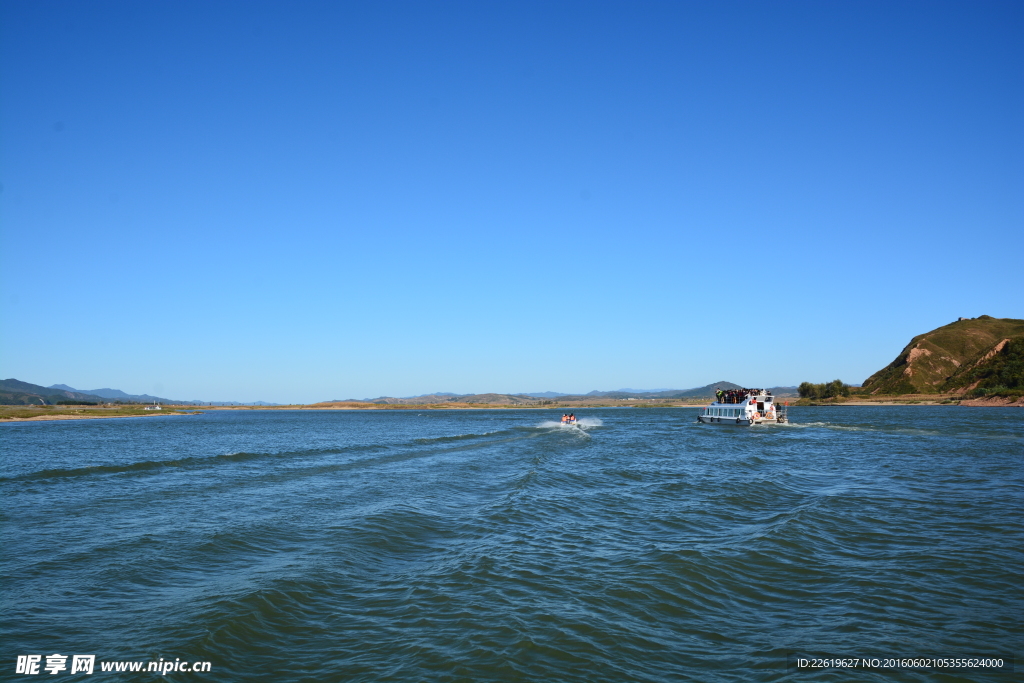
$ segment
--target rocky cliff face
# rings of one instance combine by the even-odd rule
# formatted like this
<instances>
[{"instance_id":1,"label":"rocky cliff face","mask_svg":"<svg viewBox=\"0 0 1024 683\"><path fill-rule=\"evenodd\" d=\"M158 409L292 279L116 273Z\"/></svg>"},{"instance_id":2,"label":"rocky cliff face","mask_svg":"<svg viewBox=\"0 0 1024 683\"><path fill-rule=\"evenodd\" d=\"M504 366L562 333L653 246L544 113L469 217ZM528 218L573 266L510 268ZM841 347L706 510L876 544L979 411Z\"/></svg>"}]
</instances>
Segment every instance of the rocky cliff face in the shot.
<instances>
[{"instance_id":1,"label":"rocky cliff face","mask_svg":"<svg viewBox=\"0 0 1024 683\"><path fill-rule=\"evenodd\" d=\"M969 379L983 373L986 366L1002 360L1001 355L1007 351L1012 340L1024 338L1024 319L997 319L987 315L974 319L963 319L913 338L894 361L865 381L863 387L873 394L935 393L972 388Z\"/></svg>"}]
</instances>

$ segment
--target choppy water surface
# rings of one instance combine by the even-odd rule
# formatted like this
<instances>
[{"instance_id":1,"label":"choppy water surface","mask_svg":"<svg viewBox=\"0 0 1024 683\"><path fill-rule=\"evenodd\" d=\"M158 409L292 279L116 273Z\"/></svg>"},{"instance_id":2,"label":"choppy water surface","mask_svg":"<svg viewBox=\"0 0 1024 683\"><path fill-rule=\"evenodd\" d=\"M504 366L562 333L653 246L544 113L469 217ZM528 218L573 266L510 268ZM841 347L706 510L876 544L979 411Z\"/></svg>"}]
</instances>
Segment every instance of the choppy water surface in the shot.
<instances>
[{"instance_id":1,"label":"choppy water surface","mask_svg":"<svg viewBox=\"0 0 1024 683\"><path fill-rule=\"evenodd\" d=\"M843 656L1024 655L1024 412L1008 408L792 408L793 425L750 428L697 425L690 409L586 410L583 428L558 426L559 411L217 412L196 416L0 425L3 595L1 679L33 680L13 673L18 654L92 653L100 660L207 659L213 673L168 674L181 681L513 681L1008 680L1005 674L913 672L786 672L787 652Z\"/></svg>"}]
</instances>

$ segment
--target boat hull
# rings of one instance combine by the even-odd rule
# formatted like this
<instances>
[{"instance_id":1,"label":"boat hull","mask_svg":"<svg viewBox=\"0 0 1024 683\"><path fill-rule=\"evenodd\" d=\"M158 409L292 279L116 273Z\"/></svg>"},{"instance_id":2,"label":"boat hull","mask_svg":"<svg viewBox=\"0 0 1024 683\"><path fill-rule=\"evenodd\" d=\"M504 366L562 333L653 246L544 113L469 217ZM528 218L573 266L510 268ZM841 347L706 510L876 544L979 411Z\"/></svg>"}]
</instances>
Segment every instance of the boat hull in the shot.
<instances>
[{"instance_id":1,"label":"boat hull","mask_svg":"<svg viewBox=\"0 0 1024 683\"><path fill-rule=\"evenodd\" d=\"M702 416L698 416L698 422L704 424L711 424L727 426L752 426L757 423L755 420L743 418L737 418L715 417L700 415Z\"/></svg>"},{"instance_id":2,"label":"boat hull","mask_svg":"<svg viewBox=\"0 0 1024 683\"><path fill-rule=\"evenodd\" d=\"M782 418L764 418L758 419L738 418L715 417L700 415L697 419L698 423L705 424L711 424L727 426L752 426L760 424L781 424L787 421Z\"/></svg>"}]
</instances>

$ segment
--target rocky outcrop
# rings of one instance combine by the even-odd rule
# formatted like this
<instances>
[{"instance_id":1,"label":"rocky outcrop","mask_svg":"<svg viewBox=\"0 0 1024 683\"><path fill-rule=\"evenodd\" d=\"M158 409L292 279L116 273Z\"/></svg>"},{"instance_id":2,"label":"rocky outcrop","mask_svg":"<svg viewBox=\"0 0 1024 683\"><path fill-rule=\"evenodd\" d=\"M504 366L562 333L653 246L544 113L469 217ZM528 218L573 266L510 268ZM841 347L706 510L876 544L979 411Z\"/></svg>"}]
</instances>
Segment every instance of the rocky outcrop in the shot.
<instances>
[{"instance_id":1,"label":"rocky outcrop","mask_svg":"<svg viewBox=\"0 0 1024 683\"><path fill-rule=\"evenodd\" d=\"M913 338L894 361L865 381L862 387L873 394L925 394L964 389L975 380L972 375L975 370L993 362L1004 350L1011 339L1024 338L1024 319L998 319L987 315L972 319L963 319ZM963 378L964 382L950 381L955 378Z\"/></svg>"}]
</instances>

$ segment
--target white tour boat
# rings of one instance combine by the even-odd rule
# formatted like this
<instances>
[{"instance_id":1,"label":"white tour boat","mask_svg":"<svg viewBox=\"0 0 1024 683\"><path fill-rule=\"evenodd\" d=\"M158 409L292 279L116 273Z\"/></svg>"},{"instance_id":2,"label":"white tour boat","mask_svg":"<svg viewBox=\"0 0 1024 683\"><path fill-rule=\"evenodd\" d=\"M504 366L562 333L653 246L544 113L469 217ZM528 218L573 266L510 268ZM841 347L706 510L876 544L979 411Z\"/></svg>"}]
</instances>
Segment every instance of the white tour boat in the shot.
<instances>
[{"instance_id":1,"label":"white tour boat","mask_svg":"<svg viewBox=\"0 0 1024 683\"><path fill-rule=\"evenodd\" d=\"M742 389L721 392L717 395L716 400L703 409L696 420L700 423L746 426L769 423L784 423L788 421L787 405L777 405L771 393L761 389Z\"/></svg>"}]
</instances>

